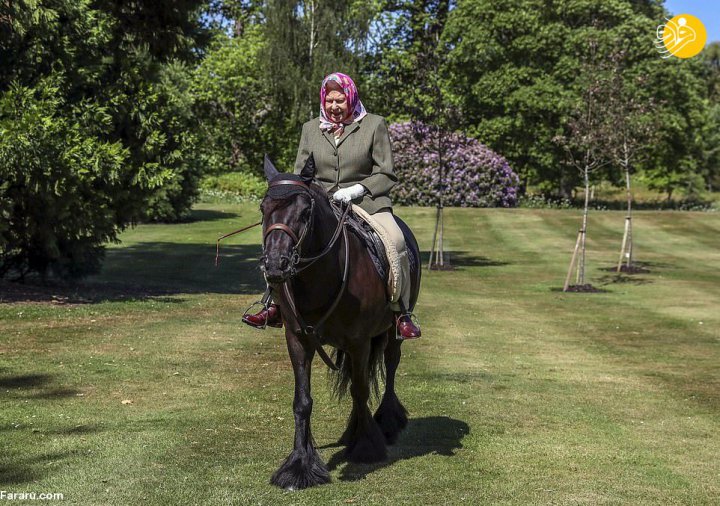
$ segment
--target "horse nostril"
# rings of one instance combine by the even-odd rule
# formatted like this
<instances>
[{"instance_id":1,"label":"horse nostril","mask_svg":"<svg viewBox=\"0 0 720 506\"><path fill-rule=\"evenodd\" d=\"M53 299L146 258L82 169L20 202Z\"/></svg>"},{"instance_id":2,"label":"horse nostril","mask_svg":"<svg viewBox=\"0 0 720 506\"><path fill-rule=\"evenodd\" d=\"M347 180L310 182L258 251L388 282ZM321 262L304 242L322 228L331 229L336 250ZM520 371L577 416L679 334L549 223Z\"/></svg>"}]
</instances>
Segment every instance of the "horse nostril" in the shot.
<instances>
[{"instance_id":1,"label":"horse nostril","mask_svg":"<svg viewBox=\"0 0 720 506\"><path fill-rule=\"evenodd\" d=\"M282 256L280 260L280 266L281 270L286 270L289 264L289 260L286 256Z\"/></svg>"}]
</instances>

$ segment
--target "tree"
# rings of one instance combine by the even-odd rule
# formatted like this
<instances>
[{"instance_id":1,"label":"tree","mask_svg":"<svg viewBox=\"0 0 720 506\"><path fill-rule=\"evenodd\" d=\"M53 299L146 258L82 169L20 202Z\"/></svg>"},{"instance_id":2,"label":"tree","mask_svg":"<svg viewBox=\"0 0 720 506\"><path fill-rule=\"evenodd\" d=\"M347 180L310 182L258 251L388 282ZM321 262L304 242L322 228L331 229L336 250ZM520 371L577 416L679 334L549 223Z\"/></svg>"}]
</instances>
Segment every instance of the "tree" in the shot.
<instances>
[{"instance_id":1,"label":"tree","mask_svg":"<svg viewBox=\"0 0 720 506\"><path fill-rule=\"evenodd\" d=\"M456 122L444 84L447 80L445 62L449 49L442 36L450 9L451 1L424 0L420 1L387 1L381 3L381 10L389 22L387 27L378 27L376 35L380 41L367 61L372 64L368 70L372 84L374 103L387 111L391 118L412 120L416 124L423 124L424 138L434 155L437 186L434 190L436 197L436 221L428 267L441 269L450 268L444 257L444 226L443 211L445 204L447 161L448 156L447 149L452 142L447 138L455 128Z\"/></svg>"},{"instance_id":2,"label":"tree","mask_svg":"<svg viewBox=\"0 0 720 506\"><path fill-rule=\"evenodd\" d=\"M260 26L251 23L243 25L242 33L233 32L232 37L220 32L208 49L202 62L193 73L192 94L195 100L195 110L200 123L198 147L196 161L210 174L218 174L231 171L261 171L263 154L273 150L268 147L279 144L275 139L269 116L274 103L263 70L261 57L266 43Z\"/></svg>"},{"instance_id":3,"label":"tree","mask_svg":"<svg viewBox=\"0 0 720 506\"><path fill-rule=\"evenodd\" d=\"M698 76L699 61L660 60L653 46L654 28L666 13L659 2L626 0L555 2L540 0L512 0L500 3L489 0L464 0L450 11L444 36L452 49L448 57L450 67L448 89L455 91L462 113L459 126L497 152L507 157L520 176L525 186L570 197L574 188L582 183L580 172L563 170L564 148L551 140L563 131L563 122L582 93L576 84L582 66L580 49L591 39L598 41L600 54L610 54L615 40L623 40L628 66L627 79L643 73L647 77L647 89L642 90L643 96L652 96L657 104L664 104L657 112L665 120L649 150L651 154L638 168L652 187L671 192L681 186L688 186L704 168L700 133L706 123L706 109Z\"/></svg>"},{"instance_id":4,"label":"tree","mask_svg":"<svg viewBox=\"0 0 720 506\"><path fill-rule=\"evenodd\" d=\"M102 257L102 243L116 239L117 223L113 197L123 189L123 170L128 157L127 149L118 142L105 142L101 137L112 129L112 119L107 110L97 106L82 107L70 116L63 111L68 105L62 97L61 89L49 79L38 82L34 88L12 85L0 97L0 210L3 226L0 230L0 277L11 276L21 280L33 270L45 277L49 270L61 277L75 277L97 271Z\"/></svg>"},{"instance_id":5,"label":"tree","mask_svg":"<svg viewBox=\"0 0 720 506\"><path fill-rule=\"evenodd\" d=\"M365 46L365 39L374 9L359 0L338 3L325 0L267 0L263 5L263 33L265 42L260 58L264 63L264 78L272 101L268 113L268 124L272 126L275 142L271 152L284 166L290 166L296 155L299 126L319 113L319 86L325 76L334 71L340 71L356 77L359 66L359 56ZM362 89L363 83L358 79L358 86Z\"/></svg>"},{"instance_id":6,"label":"tree","mask_svg":"<svg viewBox=\"0 0 720 506\"><path fill-rule=\"evenodd\" d=\"M647 151L647 155L638 165L640 175L650 189L665 192L669 202L677 189L684 189L689 196L696 194L703 187L703 175L708 173L707 159L704 152L706 148L705 133L708 126L710 109L707 97L707 89L702 77L703 65L699 58L684 60L673 58L665 59L656 58L642 63L633 70L637 75L642 74L646 77L644 90L639 91L645 96L652 96L657 105L656 114L659 120L654 139Z\"/></svg>"},{"instance_id":7,"label":"tree","mask_svg":"<svg viewBox=\"0 0 720 506\"><path fill-rule=\"evenodd\" d=\"M97 271L103 243L115 239L120 229L147 216L148 202L167 199L168 205L155 207L152 216L176 217L188 208L193 198L194 172L184 162L191 136L184 130L188 116L173 95L178 81L169 77L171 62L193 61L204 38L199 19L201 0L119 2L108 0L23 0L0 3L0 122L3 126L0 201L6 224L2 229L0 275L22 277L33 271L71 277ZM173 189L162 187L171 182Z\"/></svg>"},{"instance_id":8,"label":"tree","mask_svg":"<svg viewBox=\"0 0 720 506\"><path fill-rule=\"evenodd\" d=\"M709 191L716 191L720 186L720 42L715 42L708 45L701 54L708 94L709 105L706 126L703 133L704 143L704 158L707 164L706 184Z\"/></svg>"},{"instance_id":9,"label":"tree","mask_svg":"<svg viewBox=\"0 0 720 506\"><path fill-rule=\"evenodd\" d=\"M583 86L581 98L576 104L567 120L566 134L555 137L555 142L563 147L567 155L567 163L576 169L581 174L584 185L584 204L582 216L582 224L578 234L563 288L565 292L569 291L573 267L577 264L576 279L576 289L585 289L586 243L590 194L590 175L608 163L607 154L608 140L613 136L610 132L613 126L609 123L606 112L609 101L609 80L607 69L599 59L596 42L590 41L586 58L579 79ZM580 256L576 264L578 251Z\"/></svg>"},{"instance_id":10,"label":"tree","mask_svg":"<svg viewBox=\"0 0 720 506\"><path fill-rule=\"evenodd\" d=\"M657 105L652 97L645 96L639 91L646 88L646 77L640 74L633 79L626 75L627 69L626 51L618 48L611 56L611 74L606 83L608 87L606 114L609 127L605 130L608 134L608 152L613 163L621 169L624 175L627 203L627 211L617 270L618 273L624 268L628 273L633 271L633 255L634 251L633 236L631 175L639 162L647 155L649 146L653 144L653 140L660 125L657 114Z\"/></svg>"}]
</instances>

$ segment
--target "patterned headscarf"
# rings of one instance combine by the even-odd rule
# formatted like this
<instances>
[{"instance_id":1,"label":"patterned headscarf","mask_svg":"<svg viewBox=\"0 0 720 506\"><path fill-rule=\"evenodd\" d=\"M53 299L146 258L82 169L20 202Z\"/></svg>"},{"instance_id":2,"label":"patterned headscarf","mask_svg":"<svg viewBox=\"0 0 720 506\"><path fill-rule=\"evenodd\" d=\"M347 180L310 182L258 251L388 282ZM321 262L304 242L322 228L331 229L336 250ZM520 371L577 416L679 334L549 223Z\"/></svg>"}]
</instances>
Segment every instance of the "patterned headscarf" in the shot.
<instances>
[{"instance_id":1,"label":"patterned headscarf","mask_svg":"<svg viewBox=\"0 0 720 506\"><path fill-rule=\"evenodd\" d=\"M368 114L359 98L356 86L352 79L343 73L335 72L325 77L322 83L320 91L320 129L331 132L337 130L342 134L345 126L361 119ZM352 112L345 120L340 123L335 123L327 116L324 105L327 92L326 87L329 81L337 82L342 89L348 103L348 110Z\"/></svg>"}]
</instances>

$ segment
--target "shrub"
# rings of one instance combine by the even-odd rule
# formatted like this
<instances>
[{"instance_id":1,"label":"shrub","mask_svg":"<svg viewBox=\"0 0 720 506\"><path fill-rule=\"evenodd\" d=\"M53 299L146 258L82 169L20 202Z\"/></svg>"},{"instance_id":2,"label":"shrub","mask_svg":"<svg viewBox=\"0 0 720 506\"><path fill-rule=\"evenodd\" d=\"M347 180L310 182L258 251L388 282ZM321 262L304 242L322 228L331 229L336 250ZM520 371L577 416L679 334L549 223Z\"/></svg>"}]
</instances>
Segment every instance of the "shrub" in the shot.
<instances>
[{"instance_id":1,"label":"shrub","mask_svg":"<svg viewBox=\"0 0 720 506\"><path fill-rule=\"evenodd\" d=\"M145 123L152 125L151 129L163 133L152 137L154 146L150 150L153 162L162 169L165 178L161 185L148 189L148 195L142 217L143 221L160 222L174 222L184 219L189 215L191 206L198 198L198 186L204 167L201 160L197 155L198 141L196 133L197 123L192 112L193 97L190 91L189 69L181 62L171 62L163 67L159 74L159 82L150 86L152 93L147 93L142 108L145 114Z\"/></svg>"},{"instance_id":2,"label":"shrub","mask_svg":"<svg viewBox=\"0 0 720 506\"><path fill-rule=\"evenodd\" d=\"M569 209L573 207L573 203L569 199L563 198L556 198L546 197L542 195L530 194L525 194L527 195L521 196L517 199L517 206L522 208L535 209Z\"/></svg>"},{"instance_id":3,"label":"shrub","mask_svg":"<svg viewBox=\"0 0 720 506\"><path fill-rule=\"evenodd\" d=\"M0 219L0 277L7 275L22 278L32 270L44 276L50 271L63 279L98 272L103 253L103 243L116 240L119 227L117 214L121 212L115 198L124 191L123 174L128 157L127 151L119 142L111 143L101 139L104 132L112 128L111 120L103 108L89 105L68 114L68 107L59 96L58 88L41 84L35 91L15 85L0 96Z\"/></svg>"},{"instance_id":4,"label":"shrub","mask_svg":"<svg viewBox=\"0 0 720 506\"><path fill-rule=\"evenodd\" d=\"M262 178L253 174L242 172L233 172L217 176L207 176L202 179L200 186L203 193L216 195L221 194L227 194L247 199L261 199L267 190L267 182Z\"/></svg>"},{"instance_id":5,"label":"shrub","mask_svg":"<svg viewBox=\"0 0 720 506\"><path fill-rule=\"evenodd\" d=\"M518 178L504 158L480 143L459 133L446 132L442 134L443 158L446 170L442 183L444 190L444 205L460 207L511 207L516 205ZM430 206L437 204L440 187L440 178L437 134L434 128L418 122L392 124L389 129L393 145L395 171L400 181L393 190L392 197L396 204Z\"/></svg>"}]
</instances>

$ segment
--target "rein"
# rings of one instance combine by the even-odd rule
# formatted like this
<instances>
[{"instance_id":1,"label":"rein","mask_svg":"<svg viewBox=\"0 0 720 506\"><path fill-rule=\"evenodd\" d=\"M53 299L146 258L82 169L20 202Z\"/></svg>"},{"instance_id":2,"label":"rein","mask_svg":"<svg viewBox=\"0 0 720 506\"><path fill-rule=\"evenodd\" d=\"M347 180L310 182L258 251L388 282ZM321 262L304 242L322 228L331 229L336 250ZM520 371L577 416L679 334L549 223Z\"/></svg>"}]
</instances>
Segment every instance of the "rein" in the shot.
<instances>
[{"instance_id":1,"label":"rein","mask_svg":"<svg viewBox=\"0 0 720 506\"><path fill-rule=\"evenodd\" d=\"M232 232L224 235L218 238L216 244L216 248L215 267L218 267L219 263L219 249L220 241L224 239L245 231L262 224L262 221L250 225L242 228Z\"/></svg>"}]
</instances>

